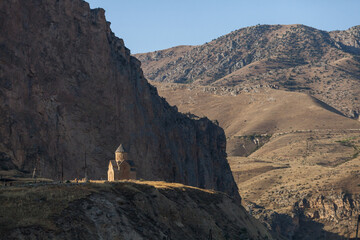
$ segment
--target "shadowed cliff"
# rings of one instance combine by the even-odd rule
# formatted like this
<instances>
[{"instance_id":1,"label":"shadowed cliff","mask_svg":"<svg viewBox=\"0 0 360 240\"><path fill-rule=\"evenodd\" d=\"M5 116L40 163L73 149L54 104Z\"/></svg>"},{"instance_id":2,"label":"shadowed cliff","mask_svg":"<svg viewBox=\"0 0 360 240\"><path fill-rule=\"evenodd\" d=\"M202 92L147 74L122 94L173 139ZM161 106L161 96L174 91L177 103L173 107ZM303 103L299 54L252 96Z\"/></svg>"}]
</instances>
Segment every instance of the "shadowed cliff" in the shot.
<instances>
[{"instance_id":1,"label":"shadowed cliff","mask_svg":"<svg viewBox=\"0 0 360 240\"><path fill-rule=\"evenodd\" d=\"M180 113L163 99L158 96L156 88L150 86L143 76L138 59L130 56L130 52L124 45L123 41L115 36L110 29L110 23L105 21L104 10L100 9L90 10L88 3L80 0L5 0L0 2L0 150L2 168L17 168L24 171L31 171L36 167L38 176L59 179L63 170L65 179L84 176L84 162L86 157L89 178L95 179L105 178L108 163L119 143L124 143L137 167L137 174L139 178L183 183L188 185L219 190L238 197L237 188L226 159L226 139L222 129L205 118L193 120Z\"/></svg>"}]
</instances>

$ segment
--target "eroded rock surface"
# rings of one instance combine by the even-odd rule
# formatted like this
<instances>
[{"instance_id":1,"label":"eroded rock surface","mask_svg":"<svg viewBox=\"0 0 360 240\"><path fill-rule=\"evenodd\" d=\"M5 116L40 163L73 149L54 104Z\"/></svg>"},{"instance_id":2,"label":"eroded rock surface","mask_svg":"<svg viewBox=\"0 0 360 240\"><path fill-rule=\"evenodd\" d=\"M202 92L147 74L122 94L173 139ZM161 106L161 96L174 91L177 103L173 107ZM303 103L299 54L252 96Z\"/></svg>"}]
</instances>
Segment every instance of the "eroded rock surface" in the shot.
<instances>
[{"instance_id":1,"label":"eroded rock surface","mask_svg":"<svg viewBox=\"0 0 360 240\"><path fill-rule=\"evenodd\" d=\"M333 192L326 195L320 194L315 194L312 196L306 196L301 200L294 203L294 199L290 198L285 198L280 202L276 203L288 208L287 213L279 213L254 205L250 209L252 214L267 226L275 235L289 239L334 239L355 238L357 219L359 215L359 195L355 194L337 193Z\"/></svg>"}]
</instances>

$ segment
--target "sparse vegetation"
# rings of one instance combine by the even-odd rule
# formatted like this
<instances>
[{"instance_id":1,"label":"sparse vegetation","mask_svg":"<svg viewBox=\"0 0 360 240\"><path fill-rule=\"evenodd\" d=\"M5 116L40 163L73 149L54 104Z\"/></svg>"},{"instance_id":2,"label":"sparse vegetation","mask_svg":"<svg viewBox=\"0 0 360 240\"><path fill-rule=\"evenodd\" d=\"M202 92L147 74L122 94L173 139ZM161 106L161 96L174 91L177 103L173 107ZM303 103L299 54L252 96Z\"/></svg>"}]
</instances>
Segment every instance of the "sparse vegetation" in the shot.
<instances>
[{"instance_id":1,"label":"sparse vegetation","mask_svg":"<svg viewBox=\"0 0 360 240\"><path fill-rule=\"evenodd\" d=\"M62 210L66 208L70 202L83 198L95 191L97 191L96 188L92 189L89 188L85 185L79 185L76 187L64 185L51 185L41 186L35 187L8 187L1 189L0 187L0 210L1 214L0 219L1 230L5 231L12 228L35 226L39 226L47 229L56 230L56 227L51 220L51 217L57 214L60 214Z\"/></svg>"},{"instance_id":2,"label":"sparse vegetation","mask_svg":"<svg viewBox=\"0 0 360 240\"><path fill-rule=\"evenodd\" d=\"M263 226L247 216L244 210L237 205L234 200L230 198L224 193L196 188L174 183L151 181L122 181L112 182L99 181L83 184L56 184L20 187L12 187L0 188L0 233L2 237L11 233L20 236L32 231L49 237L54 236L78 236L77 232L81 231L82 236L96 233L96 236L107 236L108 231L99 231L93 227L97 224L101 224L104 219L109 226L121 229L119 236L127 236L125 229L133 229L134 232L138 231L138 226L141 226L141 233L147 237L154 236L163 230L171 229L172 233L176 233L179 226L183 226L180 233L188 236L197 235L208 236L210 228L214 237L219 236L226 232L231 240L239 234L245 238L263 238L262 236L269 235ZM15 231L20 228L26 229L26 233ZM71 232L65 230L71 225ZM112 222L115 218L117 222ZM199 225L199 221L204 224Z\"/></svg>"}]
</instances>

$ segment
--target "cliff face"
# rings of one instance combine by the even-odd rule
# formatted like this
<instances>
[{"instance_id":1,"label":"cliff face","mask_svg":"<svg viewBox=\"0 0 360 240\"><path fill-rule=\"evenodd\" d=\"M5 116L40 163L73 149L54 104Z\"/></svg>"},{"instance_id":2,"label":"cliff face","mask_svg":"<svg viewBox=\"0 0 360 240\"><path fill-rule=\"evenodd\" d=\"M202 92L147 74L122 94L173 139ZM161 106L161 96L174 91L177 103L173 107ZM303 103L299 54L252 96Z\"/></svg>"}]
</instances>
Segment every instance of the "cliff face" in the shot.
<instances>
[{"instance_id":1,"label":"cliff face","mask_svg":"<svg viewBox=\"0 0 360 240\"><path fill-rule=\"evenodd\" d=\"M291 199L284 198L280 204L287 206L290 213L286 214L280 214L270 210L256 207L252 209L252 214L262 222L272 231L274 235L281 236L290 239L342 239L347 238L355 239L356 233L357 220L359 215L359 194L338 193L334 192L326 195L316 194L306 197L301 200L294 203Z\"/></svg>"},{"instance_id":2,"label":"cliff face","mask_svg":"<svg viewBox=\"0 0 360 240\"><path fill-rule=\"evenodd\" d=\"M114 36L110 29L110 23L106 22L103 9L91 10L86 2L79 0L5 0L0 2L0 130L0 149L1 163L6 163L7 169L12 163L22 170L32 171L36 167L38 176L60 179L62 170L66 179L84 176L84 163L86 158L89 178L106 178L107 165L109 160L114 158L114 151L119 144L123 142L129 151L129 156L136 164L138 177L145 179L172 181L205 188L213 188L238 197L237 188L226 160L226 140L222 129L207 119L193 120L177 112L176 108L169 106L166 101L158 96L155 88L148 84L141 71L139 61L130 55L122 40Z\"/></svg>"},{"instance_id":3,"label":"cliff face","mask_svg":"<svg viewBox=\"0 0 360 240\"><path fill-rule=\"evenodd\" d=\"M299 202L298 205L300 209L303 213L305 218L311 219L324 224L324 229L332 232L336 232L345 237L354 238L356 234L356 230L357 220L359 215L360 199L360 195L358 194L338 193L334 192L325 196L320 194L311 197L307 199L306 198ZM311 236L311 233L308 233L308 236Z\"/></svg>"}]
</instances>

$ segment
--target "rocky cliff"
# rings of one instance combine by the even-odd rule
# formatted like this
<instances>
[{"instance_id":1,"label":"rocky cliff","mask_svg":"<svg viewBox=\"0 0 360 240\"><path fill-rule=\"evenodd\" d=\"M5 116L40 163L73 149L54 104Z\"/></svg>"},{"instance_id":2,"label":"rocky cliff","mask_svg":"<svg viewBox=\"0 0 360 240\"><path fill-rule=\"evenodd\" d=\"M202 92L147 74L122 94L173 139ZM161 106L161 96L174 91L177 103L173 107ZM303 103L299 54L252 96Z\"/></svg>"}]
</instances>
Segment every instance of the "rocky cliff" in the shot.
<instances>
[{"instance_id":1,"label":"rocky cliff","mask_svg":"<svg viewBox=\"0 0 360 240\"><path fill-rule=\"evenodd\" d=\"M0 188L0 229L1 239L84 239L155 240L170 239L174 240L193 239L215 239L219 240L232 239L273 239L265 227L246 213L245 209L239 205L227 195L222 193L208 190L203 190L183 185L160 182L120 182L120 183L65 184L25 187L14 187Z\"/></svg>"},{"instance_id":2,"label":"rocky cliff","mask_svg":"<svg viewBox=\"0 0 360 240\"><path fill-rule=\"evenodd\" d=\"M2 168L15 168L32 172L35 167L37 176L60 179L63 172L65 179L84 177L84 167L86 158L88 176L93 179L105 178L109 159L114 159L114 151L121 142L128 148L130 157L136 164L138 177L144 179L178 182L194 186L219 190L238 197L237 188L226 159L226 139L222 129L205 118L193 120L180 113L163 99L158 96L156 88L149 85L142 73L139 61L130 55L122 40L118 38L111 32L110 25L106 20L102 9L90 10L88 3L81 0L2 0L0 6L0 152Z\"/></svg>"},{"instance_id":3,"label":"rocky cliff","mask_svg":"<svg viewBox=\"0 0 360 240\"><path fill-rule=\"evenodd\" d=\"M302 25L258 25L237 30L200 46L181 46L154 52L135 55L142 62L145 75L149 80L160 82L191 83L224 87L235 86L241 89L250 89L256 86L270 86L290 91L306 92L341 111L345 115L358 118L360 110L359 90L360 68L359 56L360 52L360 27L356 26L344 31L338 31L328 32Z\"/></svg>"},{"instance_id":4,"label":"rocky cliff","mask_svg":"<svg viewBox=\"0 0 360 240\"><path fill-rule=\"evenodd\" d=\"M299 208L303 213L306 218L310 219L315 220L325 225L324 229L333 232L337 232L346 237L351 238L355 237L356 231L357 218L360 214L360 194L352 194L341 192L339 193L333 192L326 195L320 194L315 195L306 199L306 198L299 202L295 207L299 206Z\"/></svg>"},{"instance_id":5,"label":"rocky cliff","mask_svg":"<svg viewBox=\"0 0 360 240\"><path fill-rule=\"evenodd\" d=\"M283 198L282 201L277 201L277 204L283 205L283 207L287 207L288 214L278 213L274 211L265 209L259 206L253 205L250 212L266 225L275 235L284 237L288 239L355 239L356 233L357 221L359 214L359 209L360 199L358 194L352 194L341 192L334 192L325 194L317 194L306 196L302 199L294 203L294 199L288 198Z\"/></svg>"}]
</instances>

